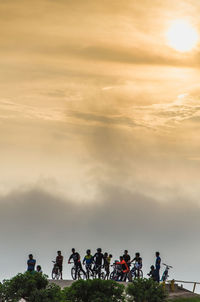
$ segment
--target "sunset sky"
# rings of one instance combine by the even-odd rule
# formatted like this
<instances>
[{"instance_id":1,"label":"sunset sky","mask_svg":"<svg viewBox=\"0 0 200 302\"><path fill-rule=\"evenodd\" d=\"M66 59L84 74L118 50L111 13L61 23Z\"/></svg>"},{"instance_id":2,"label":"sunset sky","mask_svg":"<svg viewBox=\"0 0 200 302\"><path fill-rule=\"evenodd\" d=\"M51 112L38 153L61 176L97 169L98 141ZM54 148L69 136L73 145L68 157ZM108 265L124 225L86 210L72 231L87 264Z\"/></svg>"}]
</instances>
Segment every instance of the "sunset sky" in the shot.
<instances>
[{"instance_id":1,"label":"sunset sky","mask_svg":"<svg viewBox=\"0 0 200 302\"><path fill-rule=\"evenodd\" d=\"M200 246L199 239L200 219L200 139L200 0L55 0L0 0L0 167L0 214L1 268L0 280L26 270L27 255L32 252L47 274L51 272L51 261L55 258L57 249L61 249L66 260L73 246L83 255L88 247L94 252L97 247L112 253L116 259L126 247L132 255L139 250L143 256L145 274L154 260L154 252L159 249L163 260L174 267L170 277L199 281L200 262L199 258ZM70 272L70 266L64 265L64 277Z\"/></svg>"}]
</instances>

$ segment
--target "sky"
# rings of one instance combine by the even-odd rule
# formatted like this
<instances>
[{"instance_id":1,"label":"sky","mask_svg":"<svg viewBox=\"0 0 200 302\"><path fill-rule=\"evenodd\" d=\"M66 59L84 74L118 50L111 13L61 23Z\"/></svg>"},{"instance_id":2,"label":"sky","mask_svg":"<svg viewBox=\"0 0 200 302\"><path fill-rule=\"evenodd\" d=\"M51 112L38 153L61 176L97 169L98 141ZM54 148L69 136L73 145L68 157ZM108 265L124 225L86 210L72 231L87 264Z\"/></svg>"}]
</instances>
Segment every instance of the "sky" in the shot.
<instances>
[{"instance_id":1,"label":"sky","mask_svg":"<svg viewBox=\"0 0 200 302\"><path fill-rule=\"evenodd\" d=\"M196 0L139 0L108 0L39 0L32 1L20 0L0 0L0 181L0 200L1 280L26 270L27 254L32 253L45 272L49 275L57 250L61 250L65 258L64 277L68 277L70 268L66 261L73 246L83 255L88 247L94 252L99 247L113 254L116 259L127 249L132 256L139 250L143 258L145 274L155 259L155 251L159 250L163 261L173 266L171 277L178 279L198 281L200 267L199 256L200 244L198 239L200 224L199 180L200 172L200 143L199 139L200 121L200 45L198 40L190 51L179 51L168 42L167 33L173 21L180 20L189 24L200 36L200 2ZM182 37L187 41L187 35Z\"/></svg>"}]
</instances>

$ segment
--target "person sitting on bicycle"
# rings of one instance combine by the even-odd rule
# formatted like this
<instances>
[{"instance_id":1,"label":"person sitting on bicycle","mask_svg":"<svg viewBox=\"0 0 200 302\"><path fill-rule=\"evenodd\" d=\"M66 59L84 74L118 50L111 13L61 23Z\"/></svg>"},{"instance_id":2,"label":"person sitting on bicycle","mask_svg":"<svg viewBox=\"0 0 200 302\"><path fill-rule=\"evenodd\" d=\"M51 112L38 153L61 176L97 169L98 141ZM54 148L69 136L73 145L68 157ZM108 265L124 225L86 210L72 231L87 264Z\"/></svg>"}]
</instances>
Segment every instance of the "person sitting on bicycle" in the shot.
<instances>
[{"instance_id":1,"label":"person sitting on bicycle","mask_svg":"<svg viewBox=\"0 0 200 302\"><path fill-rule=\"evenodd\" d=\"M89 248L86 252L86 255L83 260L83 263L86 267L87 277L89 280L89 272L91 272L93 274L92 266L93 262L93 256L91 255L91 251Z\"/></svg>"},{"instance_id":2,"label":"person sitting on bicycle","mask_svg":"<svg viewBox=\"0 0 200 302\"><path fill-rule=\"evenodd\" d=\"M94 266L93 271L97 271L98 275L99 279L101 275L101 270L103 259L104 261L104 255L102 253L102 249L100 248L98 248L96 253L95 254L93 258L94 258Z\"/></svg>"},{"instance_id":3,"label":"person sitting on bicycle","mask_svg":"<svg viewBox=\"0 0 200 302\"><path fill-rule=\"evenodd\" d=\"M154 280L152 281L157 281L157 276L156 271L154 265L153 264L150 268L150 271L147 275L152 279Z\"/></svg>"},{"instance_id":4,"label":"person sitting on bicycle","mask_svg":"<svg viewBox=\"0 0 200 302\"><path fill-rule=\"evenodd\" d=\"M129 267L130 267L131 261L130 263L131 259L131 258L129 254L128 255L128 250L125 250L124 253L123 258L126 262Z\"/></svg>"},{"instance_id":5,"label":"person sitting on bicycle","mask_svg":"<svg viewBox=\"0 0 200 302\"><path fill-rule=\"evenodd\" d=\"M69 256L68 264L72 263L69 261L72 259L73 259L75 268L75 281L77 277L77 274L78 270L82 271L84 274L85 276L86 274L82 267L80 259L80 254L78 252L77 253L73 247L72 249L72 253L70 257Z\"/></svg>"},{"instance_id":6,"label":"person sitting on bicycle","mask_svg":"<svg viewBox=\"0 0 200 302\"><path fill-rule=\"evenodd\" d=\"M61 253L61 251L57 251L56 264L57 265L60 272L61 279L62 281L62 277L63 263L63 257Z\"/></svg>"},{"instance_id":7,"label":"person sitting on bicycle","mask_svg":"<svg viewBox=\"0 0 200 302\"><path fill-rule=\"evenodd\" d=\"M120 265L121 265L121 272L119 276L120 280L119 278L119 281L126 281L126 278L128 274L130 271L130 270L126 262L123 258L123 256L120 256L120 261L115 263L115 264Z\"/></svg>"},{"instance_id":8,"label":"person sitting on bicycle","mask_svg":"<svg viewBox=\"0 0 200 302\"><path fill-rule=\"evenodd\" d=\"M136 253L135 254L135 258L131 261L132 262L130 263L135 262L133 270L136 272L136 276L139 277L139 272L142 268L142 258L140 257L140 253L138 252Z\"/></svg>"}]
</instances>

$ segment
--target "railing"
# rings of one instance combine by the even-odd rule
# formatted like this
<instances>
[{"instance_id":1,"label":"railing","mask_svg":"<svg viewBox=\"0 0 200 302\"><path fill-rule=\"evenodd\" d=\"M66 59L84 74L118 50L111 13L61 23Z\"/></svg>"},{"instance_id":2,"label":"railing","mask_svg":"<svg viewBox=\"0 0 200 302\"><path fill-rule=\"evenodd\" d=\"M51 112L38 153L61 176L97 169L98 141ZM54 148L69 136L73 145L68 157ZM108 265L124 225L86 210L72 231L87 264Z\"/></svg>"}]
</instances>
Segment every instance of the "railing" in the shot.
<instances>
[{"instance_id":1,"label":"railing","mask_svg":"<svg viewBox=\"0 0 200 302\"><path fill-rule=\"evenodd\" d=\"M188 284L193 284L193 288L192 292L194 293L196 288L196 285L200 285L200 282L188 281L174 280L168 280L170 281L166 281L170 284L170 288L173 292L174 290L174 285L175 283L179 283L183 284L181 283Z\"/></svg>"}]
</instances>

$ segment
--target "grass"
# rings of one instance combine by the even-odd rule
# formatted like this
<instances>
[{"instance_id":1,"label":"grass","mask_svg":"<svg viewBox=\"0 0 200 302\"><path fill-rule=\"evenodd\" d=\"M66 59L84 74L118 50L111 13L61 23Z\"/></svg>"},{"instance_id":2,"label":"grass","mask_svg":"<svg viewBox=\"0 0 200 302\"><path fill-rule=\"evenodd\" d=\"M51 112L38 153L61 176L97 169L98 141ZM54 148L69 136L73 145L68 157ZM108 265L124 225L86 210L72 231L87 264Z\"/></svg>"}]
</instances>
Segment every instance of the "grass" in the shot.
<instances>
[{"instance_id":1,"label":"grass","mask_svg":"<svg viewBox=\"0 0 200 302\"><path fill-rule=\"evenodd\" d=\"M192 297L194 298L178 298L171 300L168 301L175 302L200 302L200 298L196 297Z\"/></svg>"}]
</instances>

